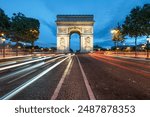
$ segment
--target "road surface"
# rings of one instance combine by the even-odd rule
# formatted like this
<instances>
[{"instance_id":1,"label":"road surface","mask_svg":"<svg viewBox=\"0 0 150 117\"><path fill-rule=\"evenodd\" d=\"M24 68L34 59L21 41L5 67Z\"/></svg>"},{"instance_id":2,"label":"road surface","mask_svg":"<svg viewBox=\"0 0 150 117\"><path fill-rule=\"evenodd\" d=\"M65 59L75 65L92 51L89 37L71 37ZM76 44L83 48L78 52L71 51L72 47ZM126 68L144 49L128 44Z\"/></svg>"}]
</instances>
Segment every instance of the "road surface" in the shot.
<instances>
[{"instance_id":1,"label":"road surface","mask_svg":"<svg viewBox=\"0 0 150 117\"><path fill-rule=\"evenodd\" d=\"M130 100L137 100L150 99L150 62L147 60L138 60L123 58L111 57L100 54L92 53L94 54L64 55L60 55L53 57L35 58L27 61L23 61L18 63L14 63L10 65L4 65L0 66L0 99L21 100L91 100L125 100L123 99Z\"/></svg>"}]
</instances>

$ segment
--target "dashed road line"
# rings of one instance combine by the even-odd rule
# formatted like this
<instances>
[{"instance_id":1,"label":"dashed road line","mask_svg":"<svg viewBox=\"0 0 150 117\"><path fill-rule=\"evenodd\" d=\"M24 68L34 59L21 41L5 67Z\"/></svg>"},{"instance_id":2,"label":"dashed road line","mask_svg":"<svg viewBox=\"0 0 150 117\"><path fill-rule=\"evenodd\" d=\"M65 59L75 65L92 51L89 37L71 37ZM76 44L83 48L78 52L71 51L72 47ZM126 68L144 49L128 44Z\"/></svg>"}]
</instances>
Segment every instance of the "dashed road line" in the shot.
<instances>
[{"instance_id":1,"label":"dashed road line","mask_svg":"<svg viewBox=\"0 0 150 117\"><path fill-rule=\"evenodd\" d=\"M86 85L87 90L90 100L96 100L96 99L92 90L90 86L84 71L81 64L79 59L78 56L76 56L77 58L78 63L83 77L85 85Z\"/></svg>"}]
</instances>

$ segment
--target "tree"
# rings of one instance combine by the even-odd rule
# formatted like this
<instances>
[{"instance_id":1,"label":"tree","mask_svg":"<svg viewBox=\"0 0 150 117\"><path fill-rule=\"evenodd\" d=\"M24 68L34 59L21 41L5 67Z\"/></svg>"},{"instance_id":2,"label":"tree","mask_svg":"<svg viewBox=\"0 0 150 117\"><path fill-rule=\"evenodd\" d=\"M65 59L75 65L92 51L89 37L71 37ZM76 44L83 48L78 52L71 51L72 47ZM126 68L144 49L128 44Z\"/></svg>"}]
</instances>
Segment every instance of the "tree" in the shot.
<instances>
[{"instance_id":1,"label":"tree","mask_svg":"<svg viewBox=\"0 0 150 117\"><path fill-rule=\"evenodd\" d=\"M142 35L145 36L146 34L147 38L150 34L150 4L145 4L141 10L140 16L141 14L142 19L140 20L141 22L140 21Z\"/></svg>"},{"instance_id":2,"label":"tree","mask_svg":"<svg viewBox=\"0 0 150 117\"><path fill-rule=\"evenodd\" d=\"M11 41L19 43L17 42L20 41L25 41L23 40L24 38L24 34L25 26L25 22L24 21L25 15L21 13L16 14L14 13L12 18L10 19L12 20L11 27Z\"/></svg>"},{"instance_id":3,"label":"tree","mask_svg":"<svg viewBox=\"0 0 150 117\"><path fill-rule=\"evenodd\" d=\"M38 39L40 31L39 32L40 25L39 21L37 19L31 18L26 18L25 21L26 19L25 23L26 21L26 27L25 31L26 29L25 34L25 40L26 42L30 42L32 45L33 46L34 46L34 42Z\"/></svg>"},{"instance_id":4,"label":"tree","mask_svg":"<svg viewBox=\"0 0 150 117\"><path fill-rule=\"evenodd\" d=\"M19 12L20 13L15 14L17 13L14 13L11 19L12 20L11 25L11 34L10 38L11 36L11 41L16 42L16 56L18 56L18 42L21 41L23 42L24 41L24 37L25 25L26 25L24 19L25 19L25 15Z\"/></svg>"},{"instance_id":5,"label":"tree","mask_svg":"<svg viewBox=\"0 0 150 117\"><path fill-rule=\"evenodd\" d=\"M10 24L10 19L0 7L0 34L4 33L6 36L9 34Z\"/></svg>"},{"instance_id":6,"label":"tree","mask_svg":"<svg viewBox=\"0 0 150 117\"><path fill-rule=\"evenodd\" d=\"M16 43L17 46L19 41L24 42L29 42L33 45L35 40L38 39L39 33L39 28L40 24L38 20L31 18L26 17L24 14L20 13L16 14L13 14L11 26L11 41L17 42ZM18 51L16 47L16 55L18 55Z\"/></svg>"},{"instance_id":7,"label":"tree","mask_svg":"<svg viewBox=\"0 0 150 117\"><path fill-rule=\"evenodd\" d=\"M133 36L135 39L135 56L137 56L137 40L138 36L142 36L142 32L141 23L142 22L141 9L140 7L135 7L137 8L132 9L130 13L126 18L124 24L122 25L123 29L123 33L124 35L128 35L132 38Z\"/></svg>"}]
</instances>

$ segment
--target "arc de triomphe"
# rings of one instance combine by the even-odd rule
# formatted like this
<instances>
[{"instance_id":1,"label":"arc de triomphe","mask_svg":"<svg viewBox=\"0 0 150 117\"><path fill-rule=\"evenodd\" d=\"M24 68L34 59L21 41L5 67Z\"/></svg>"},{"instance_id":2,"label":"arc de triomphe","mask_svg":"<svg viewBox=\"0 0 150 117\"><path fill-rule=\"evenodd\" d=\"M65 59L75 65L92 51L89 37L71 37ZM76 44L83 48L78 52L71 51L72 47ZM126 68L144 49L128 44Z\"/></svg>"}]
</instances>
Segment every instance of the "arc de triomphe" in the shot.
<instances>
[{"instance_id":1,"label":"arc de triomphe","mask_svg":"<svg viewBox=\"0 0 150 117\"><path fill-rule=\"evenodd\" d=\"M94 16L92 15L57 15L57 21L56 19L57 29L57 52L64 53L66 53L70 51L70 38L71 34L76 33L78 33L80 36L80 52L83 53L93 51L93 34Z\"/></svg>"}]
</instances>

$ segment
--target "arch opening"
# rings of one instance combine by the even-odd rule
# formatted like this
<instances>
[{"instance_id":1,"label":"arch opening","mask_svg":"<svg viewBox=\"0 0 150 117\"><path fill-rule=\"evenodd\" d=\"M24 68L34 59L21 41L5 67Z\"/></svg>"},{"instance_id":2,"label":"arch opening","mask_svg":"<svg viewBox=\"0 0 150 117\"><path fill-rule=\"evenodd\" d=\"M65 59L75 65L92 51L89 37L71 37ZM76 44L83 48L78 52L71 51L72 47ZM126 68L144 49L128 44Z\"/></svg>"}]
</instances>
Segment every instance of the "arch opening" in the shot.
<instances>
[{"instance_id":1,"label":"arch opening","mask_svg":"<svg viewBox=\"0 0 150 117\"><path fill-rule=\"evenodd\" d=\"M70 42L70 52L80 52L81 44L80 33L76 32L71 32L70 35L70 40L69 38Z\"/></svg>"}]
</instances>

